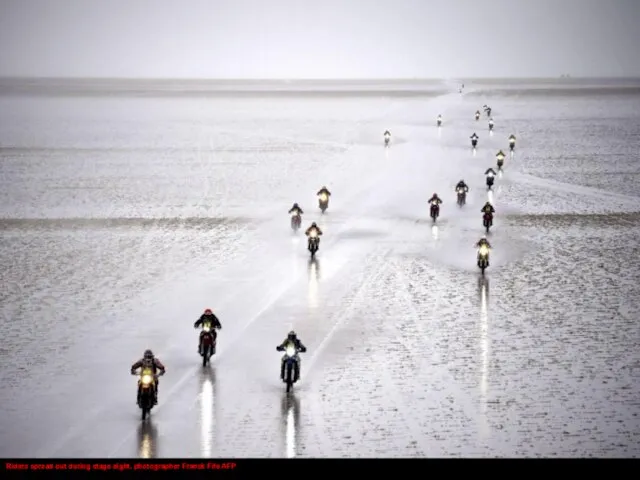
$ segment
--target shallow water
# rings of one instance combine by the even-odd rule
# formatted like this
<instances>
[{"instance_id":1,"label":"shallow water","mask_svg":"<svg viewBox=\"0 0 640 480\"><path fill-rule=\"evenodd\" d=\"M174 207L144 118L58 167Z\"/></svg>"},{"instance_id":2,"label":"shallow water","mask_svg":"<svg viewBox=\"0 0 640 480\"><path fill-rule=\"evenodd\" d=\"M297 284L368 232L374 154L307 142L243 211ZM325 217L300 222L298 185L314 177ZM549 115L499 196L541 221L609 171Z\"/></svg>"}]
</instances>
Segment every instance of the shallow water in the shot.
<instances>
[{"instance_id":1,"label":"shallow water","mask_svg":"<svg viewBox=\"0 0 640 480\"><path fill-rule=\"evenodd\" d=\"M601 95L593 92L541 95L522 88L516 96L497 87L475 85L470 93L417 98L395 94L377 98L294 97L226 98L83 96L0 96L0 237L1 384L0 449L1 456L188 456L638 456L640 429L639 293L640 173L640 96L632 92ZM494 248L485 280L477 272L473 244L482 233L480 207L487 198L482 174L512 132L519 137L515 156L508 159L491 197L498 211L490 238ZM150 346L168 366L150 425L141 428L128 366ZM273 347L294 327L310 350L302 359L302 380L287 399L277 378L278 356ZM219 351L210 369L199 368L192 323L205 307L214 308L222 320ZM285 213L295 200L305 209L304 223L317 220L325 232L317 262L309 263L303 241L290 233ZM431 227L425 201L435 190L445 199L437 227ZM319 217L313 193L324 183L334 193L327 216ZM487 102L494 108L495 135L487 135L485 118L476 124L472 113ZM462 177L472 186L465 208L456 208L453 186ZM481 138L475 158L468 147L468 137L475 129ZM381 131L393 132L392 148L381 148ZM434 125L438 112L445 117L439 133Z\"/></svg>"}]
</instances>

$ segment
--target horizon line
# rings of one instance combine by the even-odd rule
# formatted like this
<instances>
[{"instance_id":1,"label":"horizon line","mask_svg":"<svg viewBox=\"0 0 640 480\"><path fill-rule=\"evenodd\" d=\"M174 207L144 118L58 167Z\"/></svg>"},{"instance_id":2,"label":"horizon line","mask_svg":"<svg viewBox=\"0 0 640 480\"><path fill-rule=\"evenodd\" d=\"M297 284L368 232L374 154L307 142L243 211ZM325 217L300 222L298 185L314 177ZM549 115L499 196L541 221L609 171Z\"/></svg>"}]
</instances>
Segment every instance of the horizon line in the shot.
<instances>
[{"instance_id":1,"label":"horizon line","mask_svg":"<svg viewBox=\"0 0 640 480\"><path fill-rule=\"evenodd\" d=\"M4 75L0 75L0 80L61 80L65 81L84 80L135 81L202 81L231 82L340 82L433 82L449 82L454 81L463 83L479 80L485 81L490 80L612 80L639 80L640 76L551 76L495 76L455 77L366 77L324 78L302 77L295 78L281 77L185 77L133 77L117 76L113 77L105 76L42 76Z\"/></svg>"}]
</instances>

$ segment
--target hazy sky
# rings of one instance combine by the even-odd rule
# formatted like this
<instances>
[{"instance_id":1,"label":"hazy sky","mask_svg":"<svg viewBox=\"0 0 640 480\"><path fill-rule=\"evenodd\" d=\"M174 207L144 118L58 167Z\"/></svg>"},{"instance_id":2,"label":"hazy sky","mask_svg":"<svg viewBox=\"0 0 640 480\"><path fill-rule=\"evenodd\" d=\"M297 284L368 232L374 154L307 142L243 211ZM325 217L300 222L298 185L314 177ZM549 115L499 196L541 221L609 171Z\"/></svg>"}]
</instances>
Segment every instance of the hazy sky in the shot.
<instances>
[{"instance_id":1,"label":"hazy sky","mask_svg":"<svg viewBox=\"0 0 640 480\"><path fill-rule=\"evenodd\" d=\"M308 78L377 78L507 76L557 76L565 72L575 76L640 76L640 0L207 0L0 0L0 75L139 77Z\"/></svg>"}]
</instances>

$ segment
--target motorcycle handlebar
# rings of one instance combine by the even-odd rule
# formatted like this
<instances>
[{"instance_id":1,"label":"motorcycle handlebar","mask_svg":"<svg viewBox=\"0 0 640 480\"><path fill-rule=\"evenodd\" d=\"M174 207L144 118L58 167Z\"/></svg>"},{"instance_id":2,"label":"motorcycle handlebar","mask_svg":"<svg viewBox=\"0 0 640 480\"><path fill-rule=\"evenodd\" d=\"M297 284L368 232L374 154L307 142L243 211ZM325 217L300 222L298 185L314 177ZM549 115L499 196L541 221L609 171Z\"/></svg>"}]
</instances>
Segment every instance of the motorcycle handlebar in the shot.
<instances>
[{"instance_id":1,"label":"motorcycle handlebar","mask_svg":"<svg viewBox=\"0 0 640 480\"><path fill-rule=\"evenodd\" d=\"M162 372L154 374L155 377L161 376L165 374L165 373L163 370ZM141 375L137 372L133 371L132 370L131 375L136 376Z\"/></svg>"}]
</instances>

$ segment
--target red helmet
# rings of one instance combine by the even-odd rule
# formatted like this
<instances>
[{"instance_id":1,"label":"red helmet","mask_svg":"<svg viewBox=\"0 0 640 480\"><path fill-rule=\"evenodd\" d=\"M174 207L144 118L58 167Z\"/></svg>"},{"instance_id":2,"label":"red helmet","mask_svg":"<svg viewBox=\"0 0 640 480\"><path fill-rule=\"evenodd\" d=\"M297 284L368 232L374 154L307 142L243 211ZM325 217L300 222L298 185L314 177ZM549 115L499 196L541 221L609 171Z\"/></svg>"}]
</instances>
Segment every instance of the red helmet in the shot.
<instances>
[{"instance_id":1,"label":"red helmet","mask_svg":"<svg viewBox=\"0 0 640 480\"><path fill-rule=\"evenodd\" d=\"M206 310L205 308L204 315L212 315L213 313L211 309L207 308Z\"/></svg>"}]
</instances>

